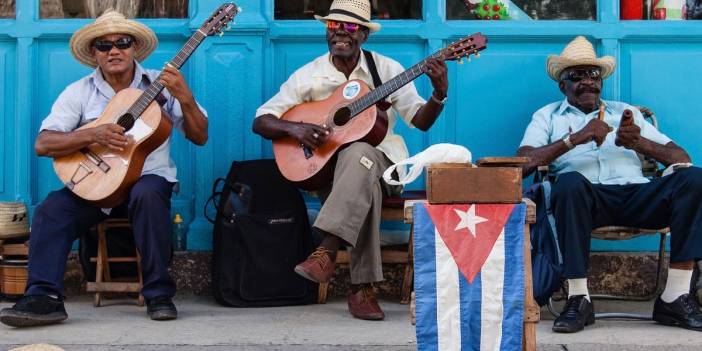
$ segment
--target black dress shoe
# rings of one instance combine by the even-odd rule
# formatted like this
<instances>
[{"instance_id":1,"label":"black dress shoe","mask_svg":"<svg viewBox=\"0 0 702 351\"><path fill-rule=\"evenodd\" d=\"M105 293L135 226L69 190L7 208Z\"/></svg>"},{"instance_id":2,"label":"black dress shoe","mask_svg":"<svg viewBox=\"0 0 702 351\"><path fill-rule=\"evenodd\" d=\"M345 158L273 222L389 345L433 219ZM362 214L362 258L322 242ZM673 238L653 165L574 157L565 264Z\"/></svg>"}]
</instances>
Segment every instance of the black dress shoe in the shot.
<instances>
[{"instance_id":1,"label":"black dress shoe","mask_svg":"<svg viewBox=\"0 0 702 351\"><path fill-rule=\"evenodd\" d=\"M27 327L54 324L62 321L68 318L62 299L45 296L24 296L11 308L5 308L0 311L0 322L9 326L16 327Z\"/></svg>"},{"instance_id":2,"label":"black dress shoe","mask_svg":"<svg viewBox=\"0 0 702 351\"><path fill-rule=\"evenodd\" d=\"M152 299L148 299L146 302L147 306L147 313L152 320L164 321L162 320L172 320L177 318L177 310L170 297L164 296L158 296Z\"/></svg>"},{"instance_id":3,"label":"black dress shoe","mask_svg":"<svg viewBox=\"0 0 702 351\"><path fill-rule=\"evenodd\" d=\"M652 316L653 320L665 325L676 326L691 330L702 331L702 312L698 303L692 295L688 294L684 294L669 304L665 302L659 297L656 299Z\"/></svg>"},{"instance_id":4,"label":"black dress shoe","mask_svg":"<svg viewBox=\"0 0 702 351\"><path fill-rule=\"evenodd\" d=\"M592 303L583 295L579 295L569 297L563 310L559 317L554 322L553 331L561 333L573 333L583 330L585 326L590 325L595 323L594 308Z\"/></svg>"}]
</instances>

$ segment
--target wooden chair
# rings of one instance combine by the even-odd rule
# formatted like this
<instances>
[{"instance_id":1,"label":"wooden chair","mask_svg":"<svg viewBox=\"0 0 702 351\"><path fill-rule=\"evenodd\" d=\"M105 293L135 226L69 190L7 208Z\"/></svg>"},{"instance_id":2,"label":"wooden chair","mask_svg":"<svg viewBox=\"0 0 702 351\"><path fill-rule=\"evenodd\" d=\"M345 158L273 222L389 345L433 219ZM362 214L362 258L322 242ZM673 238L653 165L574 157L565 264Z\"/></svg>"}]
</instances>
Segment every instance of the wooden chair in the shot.
<instances>
[{"instance_id":1,"label":"wooden chair","mask_svg":"<svg viewBox=\"0 0 702 351\"><path fill-rule=\"evenodd\" d=\"M139 252L135 249L135 256L117 257L109 257L107 249L107 234L110 228L131 228L131 224L129 220L125 218L110 218L98 224L96 228L98 239L97 257L91 257L90 262L96 262L96 272L95 282L87 282L87 292L95 292L94 301L94 306L98 308L101 304L102 293L108 292L115 293L140 293L137 302L139 306L144 306L144 297L140 294L143 284L142 272ZM133 278L137 281L128 282L113 281L110 275L110 263L122 263L125 262L132 262L136 263L138 277Z\"/></svg>"},{"instance_id":2,"label":"wooden chair","mask_svg":"<svg viewBox=\"0 0 702 351\"><path fill-rule=\"evenodd\" d=\"M401 304L408 304L410 301L410 295L412 287L414 270L413 269L413 225L410 221L410 230L409 241L407 245L397 245L381 248L381 259L382 263L393 264L404 264L404 269L401 290ZM387 197L383 201L383 205L381 215L381 219L385 221L405 221L405 202L410 201L415 201L426 198L426 191L406 191L400 196ZM326 303L328 287L329 283L320 283L318 293L318 303L322 304ZM337 252L336 264L349 264L350 260L349 253L342 249Z\"/></svg>"}]
</instances>

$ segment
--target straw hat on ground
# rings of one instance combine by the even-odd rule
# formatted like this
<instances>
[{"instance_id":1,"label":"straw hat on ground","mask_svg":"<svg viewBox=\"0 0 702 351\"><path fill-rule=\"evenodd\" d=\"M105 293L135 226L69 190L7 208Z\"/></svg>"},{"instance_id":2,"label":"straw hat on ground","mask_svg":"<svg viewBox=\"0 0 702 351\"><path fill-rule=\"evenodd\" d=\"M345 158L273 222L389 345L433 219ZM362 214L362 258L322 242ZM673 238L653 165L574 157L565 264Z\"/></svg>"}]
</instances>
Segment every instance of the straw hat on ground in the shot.
<instances>
[{"instance_id":1,"label":"straw hat on ground","mask_svg":"<svg viewBox=\"0 0 702 351\"><path fill-rule=\"evenodd\" d=\"M616 61L614 57L610 56L605 56L597 59L593 45L583 36L578 36L566 46L560 55L550 55L547 60L547 71L550 77L556 81L560 81L560 76L563 70L569 67L584 65L599 66L602 70L601 75L603 80L612 74L616 66Z\"/></svg>"},{"instance_id":2,"label":"straw hat on ground","mask_svg":"<svg viewBox=\"0 0 702 351\"><path fill-rule=\"evenodd\" d=\"M22 203L16 202L0 202L0 240L11 238L20 238L28 236L29 232L29 220L26 206Z\"/></svg>"},{"instance_id":3,"label":"straw hat on ground","mask_svg":"<svg viewBox=\"0 0 702 351\"><path fill-rule=\"evenodd\" d=\"M328 15L324 17L315 15L315 18L320 21L326 23L327 20L339 21L359 24L368 28L371 33L376 32L381 28L380 24L374 22L370 22L371 8L370 0L334 0L330 7Z\"/></svg>"},{"instance_id":4,"label":"straw hat on ground","mask_svg":"<svg viewBox=\"0 0 702 351\"><path fill-rule=\"evenodd\" d=\"M12 351L63 351L65 350L61 348L53 345L45 344L33 344L31 345L27 345L9 350Z\"/></svg>"},{"instance_id":5,"label":"straw hat on ground","mask_svg":"<svg viewBox=\"0 0 702 351\"><path fill-rule=\"evenodd\" d=\"M136 21L127 19L124 15L113 10L108 10L93 22L83 27L74 33L70 41L71 52L76 59L83 64L95 68L97 64L92 52L92 45L94 40L105 35L114 34L124 34L132 36L135 40L137 44L137 49L135 55L136 60L140 62L147 58L154 50L158 44L158 40L154 32L146 26Z\"/></svg>"}]
</instances>

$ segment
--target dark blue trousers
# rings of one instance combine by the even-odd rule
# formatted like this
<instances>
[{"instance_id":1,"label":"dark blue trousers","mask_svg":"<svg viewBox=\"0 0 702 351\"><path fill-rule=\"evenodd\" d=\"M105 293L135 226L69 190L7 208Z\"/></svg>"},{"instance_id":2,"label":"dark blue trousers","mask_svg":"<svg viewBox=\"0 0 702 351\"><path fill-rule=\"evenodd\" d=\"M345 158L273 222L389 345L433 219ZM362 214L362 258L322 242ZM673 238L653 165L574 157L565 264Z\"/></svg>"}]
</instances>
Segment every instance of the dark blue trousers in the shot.
<instances>
[{"instance_id":1,"label":"dark blue trousers","mask_svg":"<svg viewBox=\"0 0 702 351\"><path fill-rule=\"evenodd\" d=\"M591 230L604 226L627 226L652 229L671 227L670 262L675 263L702 259L702 169L695 167L685 169L681 169L671 175L657 179L645 184L613 185L592 184L578 172L572 172L558 175L554 184L551 197L561 250L564 262L564 276L569 279L583 278L587 277Z\"/></svg>"},{"instance_id":2,"label":"dark blue trousers","mask_svg":"<svg viewBox=\"0 0 702 351\"><path fill-rule=\"evenodd\" d=\"M64 288L63 280L67 258L73 242L79 235L108 217L101 209L92 205L65 188L50 193L44 201L35 209L31 229L28 284L25 295L54 295L63 296ZM173 184L158 175L146 175L141 177L131 190L129 198L125 203L128 216L132 223L136 246L140 254L143 274L143 296L148 299L163 295L174 297L176 290L176 285L167 270L172 255L170 221L170 201Z\"/></svg>"}]
</instances>

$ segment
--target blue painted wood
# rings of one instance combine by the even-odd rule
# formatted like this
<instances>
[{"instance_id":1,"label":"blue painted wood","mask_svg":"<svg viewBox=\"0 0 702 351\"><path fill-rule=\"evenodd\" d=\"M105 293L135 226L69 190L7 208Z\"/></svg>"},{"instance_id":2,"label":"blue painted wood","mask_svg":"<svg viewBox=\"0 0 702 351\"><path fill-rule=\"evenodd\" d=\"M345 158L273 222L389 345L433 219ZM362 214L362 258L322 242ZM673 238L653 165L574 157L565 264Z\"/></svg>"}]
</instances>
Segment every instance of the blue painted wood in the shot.
<instances>
[{"instance_id":1,"label":"blue painted wood","mask_svg":"<svg viewBox=\"0 0 702 351\"><path fill-rule=\"evenodd\" d=\"M556 85L545 74L545 60L549 54L559 53L565 44L576 35L585 35L596 44L599 54L616 56L619 68L605 84L604 97L649 106L659 115L662 130L688 150L694 160L702 156L702 146L697 142L702 123L694 88L702 78L702 21L620 21L618 1L599 0L597 21L463 21L445 20L446 0L424 0L422 20L382 20L383 30L371 36L366 47L396 59L406 67L462 36L479 31L490 38L489 47L479 59L463 65L449 63L450 87L446 110L428 134L402 126L397 129L405 138L412 154L434 143L448 142L466 145L473 151L475 157L513 155L534 110L562 97ZM173 139L173 158L179 168L180 192L173 197L173 212L181 214L189 225L189 250L207 250L211 248L211 224L203 218L203 205L209 196L213 179L225 176L231 160L272 157L270 143L251 133L251 124L257 107L276 92L281 83L297 68L326 51L323 27L316 21L273 21L273 0L237 0L243 10L232 29L222 37L208 38L182 70L197 99L209 112L211 134L207 146L195 147L178 134ZM0 20L0 157L0 200L22 200L34 208L50 191L60 187L49 160L34 156L33 145L39 125L58 95L66 85L91 71L74 61L68 49L68 41L73 32L91 19L39 20L38 1L17 1L17 18ZM158 49L144 64L150 68L160 68L223 0L190 0L190 18L140 20L155 30L161 40ZM594 242L594 250L656 250L656 238L652 237L624 243ZM416 82L420 94L427 97L432 90L429 81L422 76ZM420 181L411 188L423 187Z\"/></svg>"}]
</instances>

